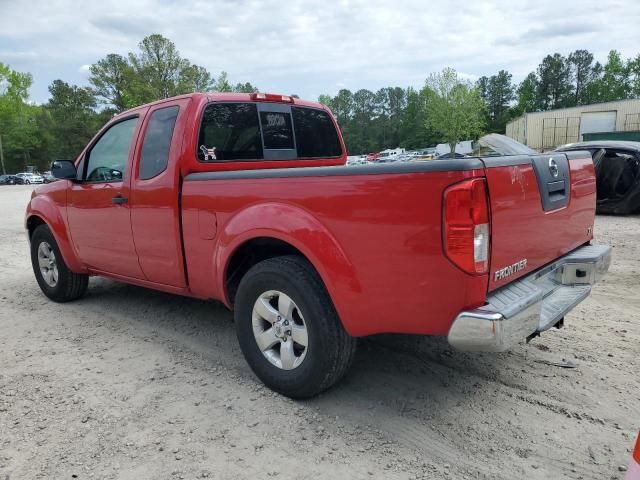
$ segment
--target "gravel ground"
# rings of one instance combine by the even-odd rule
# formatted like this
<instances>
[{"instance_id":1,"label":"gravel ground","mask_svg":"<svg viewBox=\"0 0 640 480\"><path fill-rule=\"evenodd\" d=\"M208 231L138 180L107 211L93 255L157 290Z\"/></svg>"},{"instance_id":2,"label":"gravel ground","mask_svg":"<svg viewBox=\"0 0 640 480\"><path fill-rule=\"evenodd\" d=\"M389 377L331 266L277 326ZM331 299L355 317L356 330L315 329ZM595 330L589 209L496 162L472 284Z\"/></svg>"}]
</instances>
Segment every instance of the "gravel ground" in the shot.
<instances>
[{"instance_id":1,"label":"gravel ground","mask_svg":"<svg viewBox=\"0 0 640 480\"><path fill-rule=\"evenodd\" d=\"M640 421L640 218L597 217L596 240L614 246L614 261L609 276L566 319L566 326L504 354L466 354L451 350L443 339L389 335L361 341L354 366L344 381L315 400L296 402L264 389L245 363L236 342L231 314L218 304L182 298L101 279L92 279L88 296L66 306L52 303L41 294L33 277L22 222L30 187L0 187L1 226L0 299L0 476L2 480L44 478L216 479L293 478L300 479L341 478L621 479Z\"/></svg>"}]
</instances>

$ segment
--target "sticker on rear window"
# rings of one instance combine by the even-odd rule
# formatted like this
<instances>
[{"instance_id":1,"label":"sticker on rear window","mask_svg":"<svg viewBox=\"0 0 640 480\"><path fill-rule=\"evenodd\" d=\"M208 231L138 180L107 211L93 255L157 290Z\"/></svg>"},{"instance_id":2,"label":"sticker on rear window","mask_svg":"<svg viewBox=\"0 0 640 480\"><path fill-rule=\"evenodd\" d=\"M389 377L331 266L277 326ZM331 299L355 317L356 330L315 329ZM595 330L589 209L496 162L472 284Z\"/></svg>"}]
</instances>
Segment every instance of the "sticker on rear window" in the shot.
<instances>
[{"instance_id":1,"label":"sticker on rear window","mask_svg":"<svg viewBox=\"0 0 640 480\"><path fill-rule=\"evenodd\" d=\"M204 145L200 145L200 151L203 153L204 157L204 161L213 160L217 160L216 151L216 147L208 148Z\"/></svg>"}]
</instances>

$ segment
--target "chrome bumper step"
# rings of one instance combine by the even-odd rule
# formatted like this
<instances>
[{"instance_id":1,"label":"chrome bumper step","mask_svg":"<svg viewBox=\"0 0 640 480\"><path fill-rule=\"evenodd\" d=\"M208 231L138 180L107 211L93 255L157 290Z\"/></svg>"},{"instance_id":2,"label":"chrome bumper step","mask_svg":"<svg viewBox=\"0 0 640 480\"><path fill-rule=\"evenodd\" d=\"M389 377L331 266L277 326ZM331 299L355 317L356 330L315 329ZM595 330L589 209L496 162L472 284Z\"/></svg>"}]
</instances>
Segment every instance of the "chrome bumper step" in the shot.
<instances>
[{"instance_id":1,"label":"chrome bumper step","mask_svg":"<svg viewBox=\"0 0 640 480\"><path fill-rule=\"evenodd\" d=\"M591 285L576 285L576 286L561 288L555 291L543 300L537 332L541 332L550 329L555 325L571 310L578 304L584 300L591 292Z\"/></svg>"},{"instance_id":2,"label":"chrome bumper step","mask_svg":"<svg viewBox=\"0 0 640 480\"><path fill-rule=\"evenodd\" d=\"M485 305L477 309L461 312L456 318L448 334L449 343L458 349L470 351L504 351L532 335L547 330L560 322L565 315L588 296L591 290L591 286L601 279L608 271L611 260L611 247L602 245L588 245L577 249L542 268L491 293L488 297Z\"/></svg>"}]
</instances>

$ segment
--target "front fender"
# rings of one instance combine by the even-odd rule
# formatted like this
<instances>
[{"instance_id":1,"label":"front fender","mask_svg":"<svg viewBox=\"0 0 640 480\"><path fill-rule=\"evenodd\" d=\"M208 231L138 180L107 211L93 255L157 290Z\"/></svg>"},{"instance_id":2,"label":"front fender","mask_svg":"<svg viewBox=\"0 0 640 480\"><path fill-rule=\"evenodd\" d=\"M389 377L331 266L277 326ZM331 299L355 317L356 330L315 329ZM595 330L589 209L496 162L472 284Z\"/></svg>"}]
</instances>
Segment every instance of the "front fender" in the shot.
<instances>
[{"instance_id":1,"label":"front fender","mask_svg":"<svg viewBox=\"0 0 640 480\"><path fill-rule=\"evenodd\" d=\"M354 266L348 258L337 240L318 219L302 208L284 203L265 203L252 206L239 212L226 223L220 233L215 258L218 285L224 286L229 262L235 251L244 243L255 238L266 237L278 239L291 245L301 252L310 262L319 274L331 297L338 314L345 310L343 305L351 295L362 291ZM225 304L230 305L227 291L223 287ZM348 332L348 322L341 316Z\"/></svg>"},{"instance_id":2,"label":"front fender","mask_svg":"<svg viewBox=\"0 0 640 480\"><path fill-rule=\"evenodd\" d=\"M86 273L84 266L77 256L69 235L65 212L66 206L66 190L54 190L46 194L34 193L27 207L25 218L25 228L28 228L29 224L36 216L49 227L57 243L65 263L72 272L77 273Z\"/></svg>"}]
</instances>

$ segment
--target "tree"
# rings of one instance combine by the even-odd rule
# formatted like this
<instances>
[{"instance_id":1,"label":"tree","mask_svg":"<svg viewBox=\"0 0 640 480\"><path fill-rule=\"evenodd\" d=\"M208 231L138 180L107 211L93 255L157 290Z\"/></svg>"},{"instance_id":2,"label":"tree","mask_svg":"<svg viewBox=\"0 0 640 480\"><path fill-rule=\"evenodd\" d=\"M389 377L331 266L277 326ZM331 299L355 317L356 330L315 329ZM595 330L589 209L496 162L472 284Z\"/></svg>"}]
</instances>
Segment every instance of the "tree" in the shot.
<instances>
[{"instance_id":1,"label":"tree","mask_svg":"<svg viewBox=\"0 0 640 480\"><path fill-rule=\"evenodd\" d=\"M489 78L486 76L481 76L476 82L476 87L478 90L481 97L485 103L487 102L489 83Z\"/></svg>"},{"instance_id":2,"label":"tree","mask_svg":"<svg viewBox=\"0 0 640 480\"><path fill-rule=\"evenodd\" d=\"M354 103L353 93L347 89L341 89L329 105L333 112L336 116L340 124L345 125L349 122L353 115Z\"/></svg>"},{"instance_id":3,"label":"tree","mask_svg":"<svg viewBox=\"0 0 640 480\"><path fill-rule=\"evenodd\" d=\"M398 146L400 144L403 113L406 108L407 102L405 90L399 87L393 87L386 90L385 98L387 102L388 128L388 134L385 146L393 148Z\"/></svg>"},{"instance_id":4,"label":"tree","mask_svg":"<svg viewBox=\"0 0 640 480\"><path fill-rule=\"evenodd\" d=\"M28 92L33 80L31 74L14 71L7 65L0 63L0 136L2 136L3 152L5 167L8 171L22 170L27 166L33 164L32 155L41 146L42 138L37 123L37 118L41 108L27 103L28 97Z\"/></svg>"},{"instance_id":5,"label":"tree","mask_svg":"<svg viewBox=\"0 0 640 480\"><path fill-rule=\"evenodd\" d=\"M390 111L389 106L389 87L378 90L374 95L374 103L372 115L372 123L379 132L381 149L387 148L389 131L390 130L389 119L389 115Z\"/></svg>"},{"instance_id":6,"label":"tree","mask_svg":"<svg viewBox=\"0 0 640 480\"><path fill-rule=\"evenodd\" d=\"M330 95L326 94L320 94L318 98L318 103L320 103L330 108L331 108L332 98Z\"/></svg>"},{"instance_id":7,"label":"tree","mask_svg":"<svg viewBox=\"0 0 640 480\"><path fill-rule=\"evenodd\" d=\"M231 85L228 79L228 75L226 71L222 71L219 76L214 85L213 90L217 92L232 92L233 90Z\"/></svg>"},{"instance_id":8,"label":"tree","mask_svg":"<svg viewBox=\"0 0 640 480\"><path fill-rule=\"evenodd\" d=\"M504 132L506 123L510 117L511 104L515 98L514 88L511 82L512 76L510 73L504 70L500 70L497 74L490 77L482 77L477 81L476 86L481 97L484 101L488 115L489 123L489 130L497 132Z\"/></svg>"},{"instance_id":9,"label":"tree","mask_svg":"<svg viewBox=\"0 0 640 480\"><path fill-rule=\"evenodd\" d=\"M427 88L417 91L410 87L406 91L406 107L403 112L401 124L401 135L400 146L409 149L415 149L427 147L437 143L437 138L435 133L431 127L427 124L426 102Z\"/></svg>"},{"instance_id":10,"label":"tree","mask_svg":"<svg viewBox=\"0 0 640 480\"><path fill-rule=\"evenodd\" d=\"M537 71L538 79L538 97L543 109L552 109L561 108L570 103L573 88L570 81L570 67L565 57L557 53L553 55L547 55L540 64Z\"/></svg>"},{"instance_id":11,"label":"tree","mask_svg":"<svg viewBox=\"0 0 640 480\"><path fill-rule=\"evenodd\" d=\"M180 88L184 81L184 75L189 73L190 63L181 57L173 42L159 34L153 34L144 38L139 44L139 54L129 53L129 61L135 72L137 79L142 80L134 83L135 89L142 103L145 103L183 93Z\"/></svg>"},{"instance_id":12,"label":"tree","mask_svg":"<svg viewBox=\"0 0 640 480\"><path fill-rule=\"evenodd\" d=\"M250 82L246 82L244 83L238 83L233 87L233 91L235 92L242 93L256 93L259 91L257 87L253 86ZM299 98L298 96L292 95L292 97Z\"/></svg>"},{"instance_id":13,"label":"tree","mask_svg":"<svg viewBox=\"0 0 640 480\"><path fill-rule=\"evenodd\" d=\"M542 108L541 102L538 96L539 87L538 84L538 80L535 73L531 71L519 85L516 91L517 97L517 104L515 108L517 114L522 114L528 112L540 111Z\"/></svg>"},{"instance_id":14,"label":"tree","mask_svg":"<svg viewBox=\"0 0 640 480\"><path fill-rule=\"evenodd\" d=\"M365 89L360 89L353 94L353 104L351 127L349 132L350 152L356 152L365 153L381 150L382 143L381 139L376 133L373 121L376 115L376 103L375 94L369 90Z\"/></svg>"},{"instance_id":15,"label":"tree","mask_svg":"<svg viewBox=\"0 0 640 480\"><path fill-rule=\"evenodd\" d=\"M23 102L27 100L28 96L28 91L33 82L32 74L15 71L8 66L0 62L0 95L4 100L11 101L18 101Z\"/></svg>"},{"instance_id":16,"label":"tree","mask_svg":"<svg viewBox=\"0 0 640 480\"><path fill-rule=\"evenodd\" d=\"M570 68L570 73L573 80L574 98L573 105L581 105L585 103L587 99L585 93L589 83L593 80L594 76L593 61L593 54L586 50L576 50L569 55L567 60Z\"/></svg>"},{"instance_id":17,"label":"tree","mask_svg":"<svg viewBox=\"0 0 640 480\"><path fill-rule=\"evenodd\" d=\"M180 75L178 90L186 93L191 92L208 92L213 90L214 82L210 73L203 67L191 64L184 68Z\"/></svg>"},{"instance_id":18,"label":"tree","mask_svg":"<svg viewBox=\"0 0 640 480\"><path fill-rule=\"evenodd\" d=\"M636 57L628 61L629 83L630 89L630 93L632 98L636 98L640 97L640 53Z\"/></svg>"},{"instance_id":19,"label":"tree","mask_svg":"<svg viewBox=\"0 0 640 480\"><path fill-rule=\"evenodd\" d=\"M587 88L587 95L590 103L604 102L624 99L630 97L633 90L632 84L630 67L634 66L632 62L625 62L618 51L613 50L608 53L607 63L602 67L598 67L597 72L597 78L590 83Z\"/></svg>"},{"instance_id":20,"label":"tree","mask_svg":"<svg viewBox=\"0 0 640 480\"><path fill-rule=\"evenodd\" d=\"M130 52L126 57L116 54L110 54L90 67L90 82L96 94L104 104L111 106L117 112L142 104L177 95L198 91L211 91L217 88L210 73L203 67L193 64L188 60L181 57L173 42L159 34L153 34L144 38L139 44L139 52Z\"/></svg>"},{"instance_id":21,"label":"tree","mask_svg":"<svg viewBox=\"0 0 640 480\"><path fill-rule=\"evenodd\" d=\"M135 100L132 95L132 85L134 81L134 73L133 69L126 59L120 55L114 54L109 54L104 58L90 66L90 73L89 82L92 86L95 95L100 99L102 103L111 107L118 113L134 106L135 106Z\"/></svg>"},{"instance_id":22,"label":"tree","mask_svg":"<svg viewBox=\"0 0 640 480\"><path fill-rule=\"evenodd\" d=\"M450 146L452 156L455 152L456 144L462 140L475 138L483 132L485 109L479 90L468 83L459 79L455 70L447 67L441 73L429 75L425 85L427 89L425 93L426 101L427 127L431 128L441 136L442 140Z\"/></svg>"},{"instance_id":23,"label":"tree","mask_svg":"<svg viewBox=\"0 0 640 480\"><path fill-rule=\"evenodd\" d=\"M52 136L50 150L54 158L74 159L98 130L101 125L100 119L96 111L97 103L91 90L74 85L70 85L62 80L55 80L49 87L51 98L44 108L49 115L51 124L48 129Z\"/></svg>"}]
</instances>

